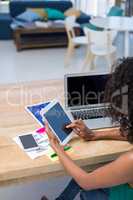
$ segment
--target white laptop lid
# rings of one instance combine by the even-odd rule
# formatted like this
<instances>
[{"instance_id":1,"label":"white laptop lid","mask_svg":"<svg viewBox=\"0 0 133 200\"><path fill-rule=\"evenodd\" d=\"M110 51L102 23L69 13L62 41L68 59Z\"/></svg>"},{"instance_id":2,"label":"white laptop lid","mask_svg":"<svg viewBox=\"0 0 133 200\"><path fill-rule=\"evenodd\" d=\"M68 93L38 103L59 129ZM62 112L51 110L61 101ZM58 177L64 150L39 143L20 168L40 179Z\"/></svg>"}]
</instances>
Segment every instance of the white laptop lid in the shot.
<instances>
[{"instance_id":1,"label":"white laptop lid","mask_svg":"<svg viewBox=\"0 0 133 200\"><path fill-rule=\"evenodd\" d=\"M84 74L78 73L80 74L69 74L65 75L64 79L65 93L65 105L66 109L79 109L88 108L99 107L103 106L108 105L108 102L105 103L103 102L104 98L104 92L107 81L109 77L109 74Z\"/></svg>"}]
</instances>

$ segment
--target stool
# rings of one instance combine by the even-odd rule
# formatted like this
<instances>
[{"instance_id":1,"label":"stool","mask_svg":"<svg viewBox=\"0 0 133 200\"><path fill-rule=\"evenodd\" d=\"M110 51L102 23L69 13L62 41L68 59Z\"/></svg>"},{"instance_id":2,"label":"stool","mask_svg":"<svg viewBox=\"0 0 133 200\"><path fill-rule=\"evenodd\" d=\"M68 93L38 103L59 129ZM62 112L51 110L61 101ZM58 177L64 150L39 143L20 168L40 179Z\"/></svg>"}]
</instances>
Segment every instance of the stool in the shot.
<instances>
[{"instance_id":1,"label":"stool","mask_svg":"<svg viewBox=\"0 0 133 200\"><path fill-rule=\"evenodd\" d=\"M3 40L12 39L12 31L10 27L11 21L12 23L12 19L10 15L11 14L5 13L0 13L0 40L1 40L5 39Z\"/></svg>"}]
</instances>

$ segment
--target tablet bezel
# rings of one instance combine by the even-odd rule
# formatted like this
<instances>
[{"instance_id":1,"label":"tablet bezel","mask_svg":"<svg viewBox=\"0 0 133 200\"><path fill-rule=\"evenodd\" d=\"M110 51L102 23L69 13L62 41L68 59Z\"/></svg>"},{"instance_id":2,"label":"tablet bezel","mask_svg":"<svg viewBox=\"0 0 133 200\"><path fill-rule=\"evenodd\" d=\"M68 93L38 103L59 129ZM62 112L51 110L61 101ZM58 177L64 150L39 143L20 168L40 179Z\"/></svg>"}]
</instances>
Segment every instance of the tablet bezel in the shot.
<instances>
[{"instance_id":1,"label":"tablet bezel","mask_svg":"<svg viewBox=\"0 0 133 200\"><path fill-rule=\"evenodd\" d=\"M59 103L63 110L70 120L72 122L74 120L71 114L72 113L67 112L64 108L59 101L55 100L53 101L46 106L43 111L43 114L47 113L52 107L58 103ZM56 133L54 129L53 130L53 126L52 128L51 126L45 117L45 115L43 116L44 118L48 123L50 128L58 139L61 145L66 145L72 138L74 134L73 130L65 139L66 140L61 141L59 137L58 138L58 133Z\"/></svg>"}]
</instances>

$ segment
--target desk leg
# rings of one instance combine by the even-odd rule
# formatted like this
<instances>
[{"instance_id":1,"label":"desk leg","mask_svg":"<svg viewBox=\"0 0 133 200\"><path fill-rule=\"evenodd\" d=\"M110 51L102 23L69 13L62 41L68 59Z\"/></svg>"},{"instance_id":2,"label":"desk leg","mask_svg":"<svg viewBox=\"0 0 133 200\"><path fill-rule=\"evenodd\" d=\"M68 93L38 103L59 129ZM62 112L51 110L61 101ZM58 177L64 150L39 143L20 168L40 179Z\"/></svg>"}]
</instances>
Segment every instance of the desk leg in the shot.
<instances>
[{"instance_id":1,"label":"desk leg","mask_svg":"<svg viewBox=\"0 0 133 200\"><path fill-rule=\"evenodd\" d=\"M21 49L21 35L19 31L16 31L14 34L15 42L17 50L18 51L22 50Z\"/></svg>"},{"instance_id":2,"label":"desk leg","mask_svg":"<svg viewBox=\"0 0 133 200\"><path fill-rule=\"evenodd\" d=\"M127 31L125 31L125 47L124 45L125 50L124 53L125 51L124 56L125 58L129 56L129 32Z\"/></svg>"}]
</instances>

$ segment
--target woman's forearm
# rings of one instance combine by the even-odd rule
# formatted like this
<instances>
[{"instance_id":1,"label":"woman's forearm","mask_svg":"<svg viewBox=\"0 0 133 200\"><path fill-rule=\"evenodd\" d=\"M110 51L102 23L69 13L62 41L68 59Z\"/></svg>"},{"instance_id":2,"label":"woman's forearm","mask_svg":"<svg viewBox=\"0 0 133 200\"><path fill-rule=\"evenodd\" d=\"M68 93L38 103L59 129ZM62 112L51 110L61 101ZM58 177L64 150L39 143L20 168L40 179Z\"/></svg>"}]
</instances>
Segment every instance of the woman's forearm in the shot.
<instances>
[{"instance_id":1,"label":"woman's forearm","mask_svg":"<svg viewBox=\"0 0 133 200\"><path fill-rule=\"evenodd\" d=\"M80 186L80 187L85 188L86 188L86 181L85 181L88 177L89 174L76 165L67 155L64 151L61 150L63 149L57 149L56 151L59 157L59 158L65 169L75 180ZM119 130L120 129L115 129L117 130L105 131L99 131L95 133L96 136L95 140L106 139L121 140L125 140L126 142L127 138L122 136ZM93 179L92 182L94 181Z\"/></svg>"},{"instance_id":2,"label":"woman's forearm","mask_svg":"<svg viewBox=\"0 0 133 200\"><path fill-rule=\"evenodd\" d=\"M117 130L112 130L108 131L104 130L106 131L99 131L95 132L95 135L94 140L107 139L118 140L127 141L127 137L126 136L122 136L122 135L119 129L115 129Z\"/></svg>"},{"instance_id":3,"label":"woman's forearm","mask_svg":"<svg viewBox=\"0 0 133 200\"><path fill-rule=\"evenodd\" d=\"M59 157L59 158L65 169L69 174L71 176L72 176L80 187L86 190L101 188L109 187L122 184L129 183L127 182L131 183L133 179L132 172L133 161L131 157L130 159L131 153L130 152L126 154L121 156L116 160L95 170L93 172L89 173L86 172L76 165L67 155L63 150L59 149L56 151ZM119 172L118 174L118 170L119 168ZM113 177L112 175L113 173Z\"/></svg>"},{"instance_id":4,"label":"woman's forearm","mask_svg":"<svg viewBox=\"0 0 133 200\"><path fill-rule=\"evenodd\" d=\"M59 149L56 151L61 162L65 169L69 174L71 176L72 176L82 189L83 188L85 187L85 184L84 180L86 180L88 173L83 170L74 163L70 158L71 157L68 157L66 153L60 149Z\"/></svg>"}]
</instances>

